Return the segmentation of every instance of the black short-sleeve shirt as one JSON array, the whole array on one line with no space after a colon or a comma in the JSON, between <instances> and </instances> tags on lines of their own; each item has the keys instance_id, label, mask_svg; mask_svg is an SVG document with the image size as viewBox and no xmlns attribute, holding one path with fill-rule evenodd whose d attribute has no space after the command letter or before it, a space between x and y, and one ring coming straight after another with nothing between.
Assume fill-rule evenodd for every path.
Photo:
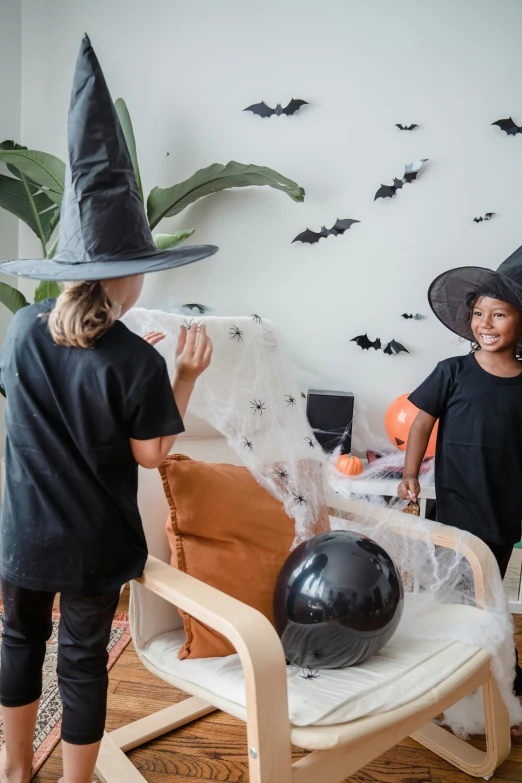
<instances>
[{"instance_id":1,"label":"black short-sleeve shirt","mask_svg":"<svg viewBox=\"0 0 522 783\"><path fill-rule=\"evenodd\" d=\"M114 589L142 573L148 552L137 504L137 469L128 438L144 440L181 433L183 425L174 399L165 361L155 349L118 321L89 350L55 345L41 314L52 310L53 300L21 309L12 320L0 358L1 379L6 392L6 479L0 526L0 573L7 581L30 589L88 594Z\"/></svg>"},{"instance_id":2,"label":"black short-sleeve shirt","mask_svg":"<svg viewBox=\"0 0 522 783\"><path fill-rule=\"evenodd\" d=\"M434 417L440 419L435 462L435 473L437 504L437 517L440 522L471 532L488 543L511 545L521 540L522 502L522 375L506 378L492 375L481 367L473 354L441 361L434 371L409 397L412 404Z\"/></svg>"}]
</instances>

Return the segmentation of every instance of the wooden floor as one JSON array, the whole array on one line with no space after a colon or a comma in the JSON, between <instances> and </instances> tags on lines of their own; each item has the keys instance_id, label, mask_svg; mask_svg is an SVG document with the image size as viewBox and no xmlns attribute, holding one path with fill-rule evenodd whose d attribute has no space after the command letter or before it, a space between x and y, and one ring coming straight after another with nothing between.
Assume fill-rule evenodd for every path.
<instances>
[{"instance_id":1,"label":"wooden floor","mask_svg":"<svg viewBox=\"0 0 522 783\"><path fill-rule=\"evenodd\" d=\"M246 735L243 724L233 718L218 712L132 751L129 755L148 783L206 783L213 780L222 783L248 783L246 748ZM186 695L157 679L141 666L131 642L112 669L110 675L107 727L109 731L184 699ZM349 779L349 783L469 783L472 779L412 741L408 739ZM518 741L514 746L510 757L491 780L513 783L522 783L522 741ZM61 774L61 755L59 745L34 779L36 783L55 783ZM522 614L515 617L517 627L517 645L522 656ZM128 597L124 592L119 611L128 611Z\"/></svg>"}]
</instances>

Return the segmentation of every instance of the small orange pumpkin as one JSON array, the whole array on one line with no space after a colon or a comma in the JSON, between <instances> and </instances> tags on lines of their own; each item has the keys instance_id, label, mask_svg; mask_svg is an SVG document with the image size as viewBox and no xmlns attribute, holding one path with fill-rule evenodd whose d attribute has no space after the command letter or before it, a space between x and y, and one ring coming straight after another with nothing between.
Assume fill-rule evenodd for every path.
<instances>
[{"instance_id":1,"label":"small orange pumpkin","mask_svg":"<svg viewBox=\"0 0 522 783\"><path fill-rule=\"evenodd\" d=\"M354 476L359 475L363 472L364 468L362 460L357 457L350 454L344 454L339 456L336 466L339 471L349 476Z\"/></svg>"}]
</instances>

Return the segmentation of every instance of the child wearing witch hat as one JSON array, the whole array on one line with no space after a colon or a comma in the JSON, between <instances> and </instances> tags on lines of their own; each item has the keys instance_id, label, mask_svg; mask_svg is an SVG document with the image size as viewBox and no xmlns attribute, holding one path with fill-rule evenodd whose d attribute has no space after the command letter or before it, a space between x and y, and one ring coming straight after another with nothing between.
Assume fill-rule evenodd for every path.
<instances>
[{"instance_id":1,"label":"child wearing witch hat","mask_svg":"<svg viewBox=\"0 0 522 783\"><path fill-rule=\"evenodd\" d=\"M442 361L409 399L420 411L409 433L403 479L398 491L400 498L416 500L420 490L418 478L420 466L435 422L439 420L435 468L438 521L473 533L489 546L504 577L514 546L521 538L522 506L522 366L518 358L522 351L522 246L495 270L473 267L462 267L443 273L431 284L428 295L431 308L444 325L463 338L472 342L472 353ZM522 695L522 672L517 661L514 687L517 695Z\"/></svg>"},{"instance_id":2,"label":"child wearing witch hat","mask_svg":"<svg viewBox=\"0 0 522 783\"><path fill-rule=\"evenodd\" d=\"M47 639L51 636L54 594L61 593L57 672L63 704L62 724L64 783L90 783L105 723L107 687L107 644L122 584L141 575L148 553L137 504L137 466L156 468L166 457L183 425L182 421L196 378L209 365L212 347L204 328L180 331L176 358L177 377L171 386L165 362L152 346L163 337L156 332L139 338L117 319L134 305L140 293L144 274L189 263L215 253L215 246L196 246L160 252L154 245L123 134L101 69L87 36L82 43L74 78L68 124L68 161L57 252L52 260L11 261L0 264L3 273L39 279L67 281L59 299L25 307L12 320L0 359L1 381L6 392L6 479L0 526L0 572L4 612L0 680L5 746L0 757L0 782L26 783L31 777L32 745L42 681L42 671Z\"/></svg>"}]
</instances>

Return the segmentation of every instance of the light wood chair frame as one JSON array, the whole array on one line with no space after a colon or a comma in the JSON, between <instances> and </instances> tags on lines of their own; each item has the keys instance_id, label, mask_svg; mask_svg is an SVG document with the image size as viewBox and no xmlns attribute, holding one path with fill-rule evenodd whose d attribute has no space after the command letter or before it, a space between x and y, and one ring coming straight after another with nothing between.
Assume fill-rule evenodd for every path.
<instances>
[{"instance_id":1,"label":"light wood chair frame","mask_svg":"<svg viewBox=\"0 0 522 783\"><path fill-rule=\"evenodd\" d=\"M409 736L469 775L488 779L509 754L511 747L509 715L492 674L490 654L481 650L439 685L402 707L335 726L294 727L289 723L285 656L278 636L270 622L256 610L153 557L149 557L142 577L137 582L220 633L230 641L239 655L245 677L247 745L250 783L340 783L405 738ZM192 696L181 702L104 735L95 772L102 783L144 783L144 779L125 754L129 750L212 712L218 708L212 704L212 693L184 681L179 685ZM482 686L486 723L486 751L480 751L432 722L439 713ZM475 538L472 543L459 546L473 572L477 607L484 605L490 569L497 567L491 552L484 543ZM436 546L455 549L459 544L451 528L433 524L431 539ZM357 510L358 502L346 504L335 495L329 512L336 517L350 518ZM311 751L292 764L291 744ZM426 535L409 524L406 535L420 538ZM405 534L404 526L398 524L397 533Z\"/></svg>"}]
</instances>

